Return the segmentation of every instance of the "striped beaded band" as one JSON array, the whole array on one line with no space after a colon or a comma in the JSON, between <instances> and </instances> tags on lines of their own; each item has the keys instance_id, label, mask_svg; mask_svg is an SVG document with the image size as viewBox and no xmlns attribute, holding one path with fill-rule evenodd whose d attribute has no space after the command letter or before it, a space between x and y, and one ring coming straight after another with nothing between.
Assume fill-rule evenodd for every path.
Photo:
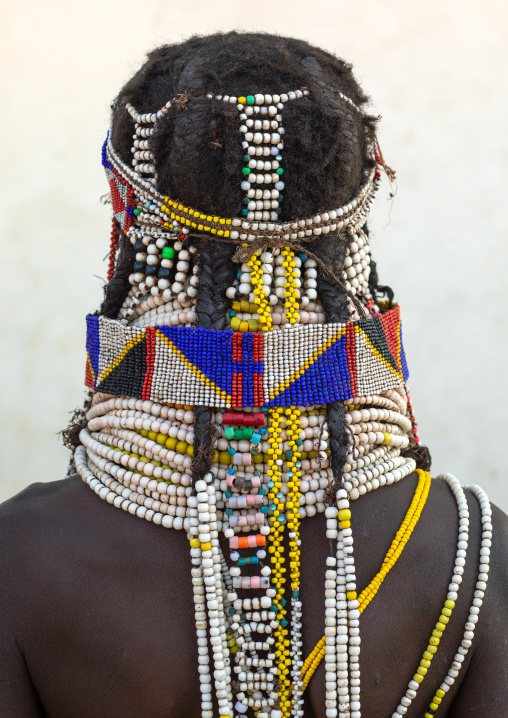
<instances>
[{"instance_id":1,"label":"striped beaded band","mask_svg":"<svg viewBox=\"0 0 508 718\"><path fill-rule=\"evenodd\" d=\"M371 170L365 183L355 198L345 205L309 218L296 219L290 222L260 221L238 218L224 218L203 213L157 192L152 183L140 177L139 173L124 163L114 149L109 134L103 146L102 159L106 171L114 202L113 211L123 231L127 232L134 222L172 231L175 221L184 229L190 228L238 241L252 241L258 237L293 240L339 231L348 226L360 226L365 223L371 201L378 187L381 174L378 165ZM377 157L375 149L372 149L373 157Z\"/></svg>"},{"instance_id":2,"label":"striped beaded band","mask_svg":"<svg viewBox=\"0 0 508 718\"><path fill-rule=\"evenodd\" d=\"M86 385L103 392L184 405L203 405L214 407L310 406L345 400L361 395L371 395L397 387L407 380L408 373L402 341L400 310L398 306L378 317L340 324L288 325L281 331L246 333L212 330L204 328L164 326L142 328L126 326L117 321L89 315L87 319L87 340Z\"/></svg>"},{"instance_id":3,"label":"striped beaded band","mask_svg":"<svg viewBox=\"0 0 508 718\"><path fill-rule=\"evenodd\" d=\"M383 164L374 143L369 144L368 153L375 162L357 196L345 205L312 217L280 223L284 170L282 166L285 130L282 124L282 113L287 102L304 99L311 93L307 87L279 95L263 94L240 96L206 94L206 99L235 105L239 114L239 131L243 136L242 146L244 150L241 187L246 193L241 218L225 218L201 212L157 192L154 158L150 145L150 137L156 130L156 123L166 115L172 106L183 107L190 100L184 95L168 101L158 112L141 114L129 103L125 106L135 123L134 143L132 149L132 167L126 165L114 150L109 134L103 147L102 159L112 192L114 214L124 231L128 231L134 221L137 226L155 226L170 231L194 229L229 239L248 242L258 238L289 241L339 231L348 226L354 227L363 225L368 213L370 202L377 189ZM351 99L330 87L336 97L360 114L361 110Z\"/></svg>"}]
</instances>

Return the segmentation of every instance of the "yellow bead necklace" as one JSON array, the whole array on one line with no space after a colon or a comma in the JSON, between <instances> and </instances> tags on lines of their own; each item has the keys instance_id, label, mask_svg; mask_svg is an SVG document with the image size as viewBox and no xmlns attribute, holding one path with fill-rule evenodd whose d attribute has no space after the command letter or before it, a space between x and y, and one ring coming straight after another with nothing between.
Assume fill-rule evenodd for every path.
<instances>
[{"instance_id":1,"label":"yellow bead necklace","mask_svg":"<svg viewBox=\"0 0 508 718\"><path fill-rule=\"evenodd\" d=\"M387 574L395 564L407 543L419 519L427 499L430 488L431 478L429 473L417 469L419 480L413 499L404 519L383 561L381 569L359 596L358 600L360 614L364 611L379 589ZM306 688L312 676L324 657L325 653L325 636L317 644L305 661L302 668L303 690ZM339 520L341 516L339 511Z\"/></svg>"}]
</instances>

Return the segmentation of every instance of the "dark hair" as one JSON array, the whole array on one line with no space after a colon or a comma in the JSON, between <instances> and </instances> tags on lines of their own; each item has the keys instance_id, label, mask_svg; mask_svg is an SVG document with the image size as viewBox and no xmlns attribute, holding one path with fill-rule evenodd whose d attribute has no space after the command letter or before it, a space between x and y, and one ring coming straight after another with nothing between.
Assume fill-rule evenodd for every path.
<instances>
[{"instance_id":1,"label":"dark hair","mask_svg":"<svg viewBox=\"0 0 508 718\"><path fill-rule=\"evenodd\" d=\"M243 198L240 182L243 155L236 106L222 102L209 103L206 93L238 95L261 93L278 94L307 87L311 93L297 102L289 102L284 109L284 173L285 188L281 220L309 216L346 203L357 193L373 161L367 156L368 141L373 137L376 118L356 111L333 90L339 90L361 108L368 100L353 76L351 65L329 53L300 40L267 34L230 32L202 37L195 36L182 43L160 47L150 53L146 62L121 90L112 107L112 143L124 162L130 164L134 122L124 106L130 102L139 113L156 112L172 98L181 98L157 124L156 131L150 139L157 175L157 187L160 192L199 210L228 217L240 216ZM198 240L194 261L198 262L200 278L196 310L198 325L224 330L229 306L224 293L235 277L237 267L232 262L232 245ZM110 317L116 316L129 288L128 279L134 255L127 241L121 240L116 273L106 290L106 296L100 312ZM329 275L320 270L318 274L318 293L328 321L347 321L349 313L346 295ZM210 432L210 409L196 406L194 479L200 478L210 465L213 441ZM333 472L337 482L346 453L344 404L334 401L327 408ZM312 251L340 277L345 253L344 241L338 237L328 237L312 243Z\"/></svg>"}]
</instances>

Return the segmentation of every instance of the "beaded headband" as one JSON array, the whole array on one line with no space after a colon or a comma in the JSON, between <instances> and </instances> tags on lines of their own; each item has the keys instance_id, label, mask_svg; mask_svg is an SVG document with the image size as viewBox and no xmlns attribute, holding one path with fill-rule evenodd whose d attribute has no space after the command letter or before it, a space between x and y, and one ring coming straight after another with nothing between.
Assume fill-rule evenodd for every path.
<instances>
[{"instance_id":1,"label":"beaded headband","mask_svg":"<svg viewBox=\"0 0 508 718\"><path fill-rule=\"evenodd\" d=\"M193 229L242 243L262 238L267 244L288 243L348 228L354 231L365 223L372 199L378 187L382 164L379 152L373 142L368 149L368 154L376 162L356 197L346 204L315 216L286 222L279 222L281 192L284 188L282 161L283 140L282 111L286 102L304 98L311 93L304 88L287 94L238 97L207 94L206 99L235 104L239 112L240 126L239 131L243 133L244 165L241 187L246 193L247 207L242 212L243 218L226 218L203 213L167 196L163 196L155 189L156 177L153 155L149 148L149 138L156 130L156 122L166 114L172 106L184 107L189 98L180 96L170 101L156 113L139 114L130 103L125 107L135 122L132 168L125 164L114 149L109 134L103 148L103 161L111 188L115 216L124 232L134 235L131 229L134 225L153 234L154 229L186 234ZM361 114L360 110L349 98L334 89L335 95Z\"/></svg>"}]
</instances>

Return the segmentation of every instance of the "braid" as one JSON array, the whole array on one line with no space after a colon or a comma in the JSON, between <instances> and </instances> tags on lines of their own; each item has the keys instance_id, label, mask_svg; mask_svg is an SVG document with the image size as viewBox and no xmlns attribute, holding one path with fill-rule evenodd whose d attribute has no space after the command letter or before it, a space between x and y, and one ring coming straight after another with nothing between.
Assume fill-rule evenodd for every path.
<instances>
[{"instance_id":1,"label":"braid","mask_svg":"<svg viewBox=\"0 0 508 718\"><path fill-rule=\"evenodd\" d=\"M370 264L369 287L370 291L375 302L378 303L379 297L385 295L388 300L388 309L391 309L393 306L394 292L392 288L387 285L380 285L379 282L376 262L371 258Z\"/></svg>"},{"instance_id":2,"label":"braid","mask_svg":"<svg viewBox=\"0 0 508 718\"><path fill-rule=\"evenodd\" d=\"M336 491L342 480L342 468L346 460L348 436L345 423L345 406L343 402L334 401L327 404L326 409L331 455L331 466L333 474L333 482L328 489L326 495L330 503L334 503ZM327 321L343 323L349 321L349 309L347 296L322 267L318 267L318 291ZM317 254L327 266L332 267L334 273L340 274L343 265L346 248L344 241L337 242L337 237L327 237L315 243ZM336 266L340 266L340 271L336 272Z\"/></svg>"},{"instance_id":3,"label":"braid","mask_svg":"<svg viewBox=\"0 0 508 718\"><path fill-rule=\"evenodd\" d=\"M210 329L225 330L229 305L225 292L227 288L233 281L236 274L236 268L232 261L234 245L222 245L202 240L198 247L199 279L199 288L196 303L196 314L199 325ZM193 484L209 470L213 460L215 436L211 430L211 408L196 405L195 410L194 439L194 458L192 470Z\"/></svg>"}]
</instances>

